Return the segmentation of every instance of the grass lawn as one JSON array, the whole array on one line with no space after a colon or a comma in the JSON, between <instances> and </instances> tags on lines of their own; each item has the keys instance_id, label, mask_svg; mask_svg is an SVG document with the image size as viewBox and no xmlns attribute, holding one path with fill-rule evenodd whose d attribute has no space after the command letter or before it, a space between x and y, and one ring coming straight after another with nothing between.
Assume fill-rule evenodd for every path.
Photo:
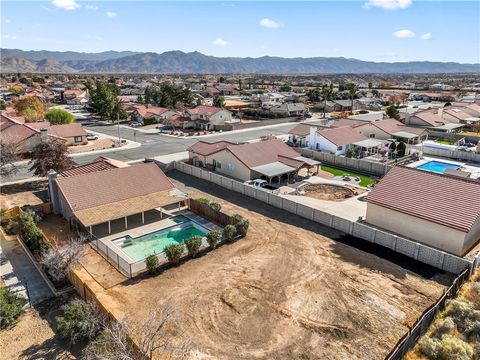
<instances>
[{"instance_id":1,"label":"grass lawn","mask_svg":"<svg viewBox=\"0 0 480 360\"><path fill-rule=\"evenodd\" d=\"M355 177L356 176L360 178L361 179L359 183L360 186L362 186L366 187L370 185L375 183L377 181L372 177L371 177L354 172L350 171L346 171L336 168L324 165L321 165L321 169L334 175L337 176L347 175Z\"/></svg>"},{"instance_id":2,"label":"grass lawn","mask_svg":"<svg viewBox=\"0 0 480 360\"><path fill-rule=\"evenodd\" d=\"M459 133L462 135L471 136L480 136L480 132L473 132L467 131L463 131Z\"/></svg>"},{"instance_id":3,"label":"grass lawn","mask_svg":"<svg viewBox=\"0 0 480 360\"><path fill-rule=\"evenodd\" d=\"M449 141L443 140L437 140L436 142L440 144L451 145L452 145Z\"/></svg>"}]
</instances>

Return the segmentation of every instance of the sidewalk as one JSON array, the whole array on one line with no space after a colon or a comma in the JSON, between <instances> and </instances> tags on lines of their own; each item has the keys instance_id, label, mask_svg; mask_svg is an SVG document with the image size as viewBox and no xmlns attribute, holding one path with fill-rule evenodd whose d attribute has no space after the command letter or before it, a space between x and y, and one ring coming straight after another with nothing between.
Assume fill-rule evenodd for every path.
<instances>
[{"instance_id":1,"label":"sidewalk","mask_svg":"<svg viewBox=\"0 0 480 360\"><path fill-rule=\"evenodd\" d=\"M27 287L30 298L30 303L32 306L54 295L48 286L16 240L8 240L4 238L3 234L0 234L0 275L6 286L13 290L17 294L27 299Z\"/></svg>"}]
</instances>

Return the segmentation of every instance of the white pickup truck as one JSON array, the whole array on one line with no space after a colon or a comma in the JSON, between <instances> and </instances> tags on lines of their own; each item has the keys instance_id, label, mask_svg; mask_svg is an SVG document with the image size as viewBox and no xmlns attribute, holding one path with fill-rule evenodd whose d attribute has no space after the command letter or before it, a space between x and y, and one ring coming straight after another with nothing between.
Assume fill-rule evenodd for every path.
<instances>
[{"instance_id":1,"label":"white pickup truck","mask_svg":"<svg viewBox=\"0 0 480 360\"><path fill-rule=\"evenodd\" d=\"M252 180L248 180L243 183L246 185L248 185L265 191L274 193L273 192L279 189L278 188L270 185L269 185L267 181L262 179L254 179Z\"/></svg>"}]
</instances>

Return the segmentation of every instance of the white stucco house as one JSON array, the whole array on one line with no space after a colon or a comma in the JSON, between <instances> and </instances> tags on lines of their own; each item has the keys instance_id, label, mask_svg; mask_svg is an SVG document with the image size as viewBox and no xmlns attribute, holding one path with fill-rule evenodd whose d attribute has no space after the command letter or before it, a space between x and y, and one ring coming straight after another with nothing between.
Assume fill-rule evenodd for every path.
<instances>
[{"instance_id":1,"label":"white stucco house","mask_svg":"<svg viewBox=\"0 0 480 360\"><path fill-rule=\"evenodd\" d=\"M478 243L480 239L480 182L476 180L457 176L440 174L409 167L395 166L373 189L366 198L367 203L366 222L382 229L459 256L462 256Z\"/></svg>"},{"instance_id":2,"label":"white stucco house","mask_svg":"<svg viewBox=\"0 0 480 360\"><path fill-rule=\"evenodd\" d=\"M323 128L310 127L310 134L308 138L308 145L310 149L320 151L327 152L338 156L345 155L349 148L353 149L354 143L366 140L368 138L361 134L354 129L348 126L343 127L322 129Z\"/></svg>"}]
</instances>

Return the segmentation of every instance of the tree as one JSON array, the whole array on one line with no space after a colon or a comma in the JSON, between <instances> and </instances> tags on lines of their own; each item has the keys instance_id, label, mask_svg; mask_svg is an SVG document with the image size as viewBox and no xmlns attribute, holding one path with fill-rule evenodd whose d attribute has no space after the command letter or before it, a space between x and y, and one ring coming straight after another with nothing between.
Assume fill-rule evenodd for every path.
<instances>
[{"instance_id":1,"label":"tree","mask_svg":"<svg viewBox=\"0 0 480 360\"><path fill-rule=\"evenodd\" d=\"M7 106L6 102L4 100L0 100L0 110L5 110Z\"/></svg>"},{"instance_id":2,"label":"tree","mask_svg":"<svg viewBox=\"0 0 480 360\"><path fill-rule=\"evenodd\" d=\"M219 241L220 241L222 235L220 231L210 231L210 232L206 234L206 238L209 245L211 249L214 249Z\"/></svg>"},{"instance_id":3,"label":"tree","mask_svg":"<svg viewBox=\"0 0 480 360\"><path fill-rule=\"evenodd\" d=\"M180 102L185 107L191 107L194 103L195 99L190 89L184 87L179 85L174 84L170 82L164 82L157 86L147 86L144 93L144 97L145 103L170 108L175 108Z\"/></svg>"},{"instance_id":4,"label":"tree","mask_svg":"<svg viewBox=\"0 0 480 360\"><path fill-rule=\"evenodd\" d=\"M34 171L35 175L43 177L47 176L49 170L53 170L59 173L72 167L74 163L67 155L67 147L62 141L49 139L49 140L39 143L33 150L32 157L30 163L31 164L30 171Z\"/></svg>"},{"instance_id":5,"label":"tree","mask_svg":"<svg viewBox=\"0 0 480 360\"><path fill-rule=\"evenodd\" d=\"M223 230L223 234L224 238L228 240L228 241L232 241L236 233L236 229L234 225L227 225Z\"/></svg>"},{"instance_id":6,"label":"tree","mask_svg":"<svg viewBox=\"0 0 480 360\"><path fill-rule=\"evenodd\" d=\"M11 136L3 134L0 138L0 175L3 177L9 177L13 175L18 172L18 166L15 164L21 159L20 155L24 149L23 144L20 139L15 136Z\"/></svg>"},{"instance_id":7,"label":"tree","mask_svg":"<svg viewBox=\"0 0 480 360\"><path fill-rule=\"evenodd\" d=\"M357 85L352 83L352 84L349 85L349 89L348 89L351 100L351 109L353 112L353 105L354 99L356 96L358 91L358 87Z\"/></svg>"},{"instance_id":8,"label":"tree","mask_svg":"<svg viewBox=\"0 0 480 360\"><path fill-rule=\"evenodd\" d=\"M293 89L292 88L290 85L286 84L282 85L281 85L279 89L280 92L289 92Z\"/></svg>"},{"instance_id":9,"label":"tree","mask_svg":"<svg viewBox=\"0 0 480 360\"><path fill-rule=\"evenodd\" d=\"M323 86L321 92L323 96L324 105L323 108L323 118L325 118L326 110L326 103L328 99L332 94L333 91L331 87L325 86Z\"/></svg>"},{"instance_id":10,"label":"tree","mask_svg":"<svg viewBox=\"0 0 480 360\"><path fill-rule=\"evenodd\" d=\"M374 89L373 91L372 89L372 93L373 97L378 97L379 93L378 90Z\"/></svg>"},{"instance_id":11,"label":"tree","mask_svg":"<svg viewBox=\"0 0 480 360\"><path fill-rule=\"evenodd\" d=\"M32 213L25 211L21 211L14 220L18 227L21 237L24 241L30 248L35 249L39 248L39 243L42 238L42 233L41 229L37 226L35 217Z\"/></svg>"},{"instance_id":12,"label":"tree","mask_svg":"<svg viewBox=\"0 0 480 360\"><path fill-rule=\"evenodd\" d=\"M70 113L64 110L60 109L52 109L45 114L45 118L53 125L62 124L70 124L74 122L75 120L75 116Z\"/></svg>"},{"instance_id":13,"label":"tree","mask_svg":"<svg viewBox=\"0 0 480 360\"><path fill-rule=\"evenodd\" d=\"M314 103L319 101L320 99L321 93L319 89L317 88L313 89L311 89L307 90L306 94L310 102Z\"/></svg>"},{"instance_id":14,"label":"tree","mask_svg":"<svg viewBox=\"0 0 480 360\"><path fill-rule=\"evenodd\" d=\"M71 268L81 260L85 253L85 244L87 239L84 235L79 237L70 239L57 249L50 247L43 255L40 261L40 263L51 277L54 281L60 282L66 279Z\"/></svg>"},{"instance_id":15,"label":"tree","mask_svg":"<svg viewBox=\"0 0 480 360\"><path fill-rule=\"evenodd\" d=\"M225 104L225 100L223 96L217 95L216 95L213 100L213 106L221 108L224 108Z\"/></svg>"},{"instance_id":16,"label":"tree","mask_svg":"<svg viewBox=\"0 0 480 360\"><path fill-rule=\"evenodd\" d=\"M146 257L145 261L147 269L149 272L153 272L157 270L159 266L159 262L158 258L156 254L151 254Z\"/></svg>"},{"instance_id":17,"label":"tree","mask_svg":"<svg viewBox=\"0 0 480 360\"><path fill-rule=\"evenodd\" d=\"M197 255L202 244L202 237L200 236L195 236L193 237L188 239L184 241L186 247L188 251L188 253L191 257L195 257Z\"/></svg>"},{"instance_id":18,"label":"tree","mask_svg":"<svg viewBox=\"0 0 480 360\"><path fill-rule=\"evenodd\" d=\"M45 110L45 106L37 97L31 96L26 96L14 102L14 107L18 114L25 117L28 122L43 120Z\"/></svg>"},{"instance_id":19,"label":"tree","mask_svg":"<svg viewBox=\"0 0 480 360\"><path fill-rule=\"evenodd\" d=\"M56 330L60 337L70 342L70 344L75 344L81 341L94 339L93 338L101 331L102 319L101 313L90 303L80 300L74 300L63 308L64 312L63 315L56 317L57 327L56 325Z\"/></svg>"},{"instance_id":20,"label":"tree","mask_svg":"<svg viewBox=\"0 0 480 360\"><path fill-rule=\"evenodd\" d=\"M184 245L182 244L170 244L166 246L163 250L169 261L170 262L177 265L184 251Z\"/></svg>"},{"instance_id":21,"label":"tree","mask_svg":"<svg viewBox=\"0 0 480 360\"><path fill-rule=\"evenodd\" d=\"M23 87L15 85L9 87L8 91L16 95L20 95L24 93L25 91L25 89Z\"/></svg>"},{"instance_id":22,"label":"tree","mask_svg":"<svg viewBox=\"0 0 480 360\"><path fill-rule=\"evenodd\" d=\"M118 101L117 97L119 94L119 87L115 84L105 82L97 81L94 88L89 82L86 85L90 95L90 105L99 116L113 120L118 118L121 119L126 119L128 115L124 109L122 104Z\"/></svg>"},{"instance_id":23,"label":"tree","mask_svg":"<svg viewBox=\"0 0 480 360\"><path fill-rule=\"evenodd\" d=\"M390 118L392 118L398 120L400 119L400 114L398 110L395 106L391 105L387 107L386 112L387 116Z\"/></svg>"},{"instance_id":24,"label":"tree","mask_svg":"<svg viewBox=\"0 0 480 360\"><path fill-rule=\"evenodd\" d=\"M0 329L5 329L15 324L23 312L23 307L27 301L23 298L16 295L17 294L12 293L10 289L6 287L0 287Z\"/></svg>"},{"instance_id":25,"label":"tree","mask_svg":"<svg viewBox=\"0 0 480 360\"><path fill-rule=\"evenodd\" d=\"M405 155L406 149L406 144L402 141L401 141L397 144L396 151L397 149L397 154L399 157L403 157Z\"/></svg>"}]
</instances>

